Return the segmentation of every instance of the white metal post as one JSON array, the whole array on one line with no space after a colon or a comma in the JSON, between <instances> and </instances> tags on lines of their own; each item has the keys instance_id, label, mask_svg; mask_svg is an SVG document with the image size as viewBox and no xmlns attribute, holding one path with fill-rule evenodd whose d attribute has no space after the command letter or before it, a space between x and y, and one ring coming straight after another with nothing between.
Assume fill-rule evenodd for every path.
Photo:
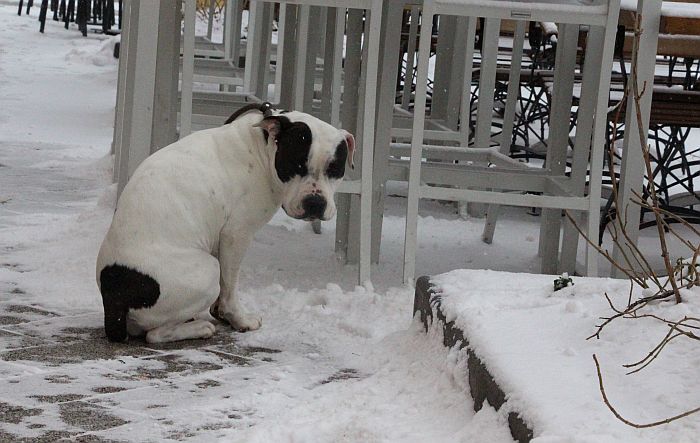
<instances>
[{"instance_id":1,"label":"white metal post","mask_svg":"<svg viewBox=\"0 0 700 443\"><path fill-rule=\"evenodd\" d=\"M597 91L599 87L601 64L597 62L598 58L597 54L603 53L605 41L605 27L591 27L588 33L585 60L591 61L584 63L580 100L577 116L575 144L573 154L571 173L572 191L574 195L584 195L589 159L591 154L594 117L596 110ZM576 259L579 235L574 224L567 220L565 222L558 272L566 272L573 276L576 270ZM579 227L583 228L584 220L581 212L569 212Z\"/></svg>"},{"instance_id":2,"label":"white metal post","mask_svg":"<svg viewBox=\"0 0 700 443\"><path fill-rule=\"evenodd\" d=\"M361 283L369 280L371 268L372 210L372 182L374 155L374 143L376 99L380 38L382 18L382 0L373 0L367 37L368 43L365 77L366 95L364 103L362 162L361 203L360 261L359 279Z\"/></svg>"},{"instance_id":3,"label":"white metal post","mask_svg":"<svg viewBox=\"0 0 700 443\"><path fill-rule=\"evenodd\" d=\"M647 145L647 138L652 99L653 84L658 46L658 35L662 0L638 0L637 14L642 16L640 25L642 32L638 44L634 45L633 52L637 52L637 82L641 90L646 85L646 89L639 102L644 140L640 140L640 131L635 110L634 91L628 91L627 109L625 123L625 132L621 171L621 178L618 191L619 203L622 207L617 207L617 215L621 223L625 224L628 241L621 241L620 245L615 245L612 258L620 263L624 263L623 256L623 249L629 249L631 244L636 244L639 234L638 222L641 208L635 204L630 204L630 200L633 196L633 192L641 192L643 184L645 169L642 147ZM617 278L624 278L623 272L614 269L613 276ZM632 87L632 80L627 82L628 89Z\"/></svg>"},{"instance_id":4,"label":"white metal post","mask_svg":"<svg viewBox=\"0 0 700 443\"><path fill-rule=\"evenodd\" d=\"M549 125L550 132L547 142L546 167L550 175L562 175L565 171L568 148L573 91L575 72L579 26L572 24L561 24L555 63L554 83L552 95L552 103L550 108ZM560 240L561 216L561 210L544 208L541 216L540 239L541 272L549 274L556 274Z\"/></svg>"},{"instance_id":5,"label":"white metal post","mask_svg":"<svg viewBox=\"0 0 700 443\"><path fill-rule=\"evenodd\" d=\"M427 89L427 81L432 29L431 23L434 15L432 2L428 2L423 11L419 44L418 63L411 148L411 154L409 170L409 186L407 204L404 250L403 284L413 285L414 281L416 260L418 212L421 182L420 177L421 171L423 136L425 120L425 109Z\"/></svg>"},{"instance_id":6,"label":"white metal post","mask_svg":"<svg viewBox=\"0 0 700 443\"><path fill-rule=\"evenodd\" d=\"M126 0L123 4L124 9L122 12L123 21L122 26L123 34L121 37L117 89L114 130L113 134L112 151L115 156L113 174L113 182L118 183L120 178L121 163L124 151L123 136L126 129L125 125L126 115L128 77L130 72L129 67L129 60L132 55L132 50L129 49L130 41L130 36L136 38L138 30L131 30L132 23L137 24L137 20L131 21L133 6L131 0ZM138 3L135 8L138 10Z\"/></svg>"},{"instance_id":7,"label":"white metal post","mask_svg":"<svg viewBox=\"0 0 700 443\"><path fill-rule=\"evenodd\" d=\"M404 76L404 80L402 102L402 107L407 110L410 108L410 101L413 94L412 92L413 78L413 70L415 65L416 47L416 42L418 35L420 9L416 4L410 8L410 20L408 41L406 57L406 71Z\"/></svg>"},{"instance_id":8,"label":"white metal post","mask_svg":"<svg viewBox=\"0 0 700 443\"><path fill-rule=\"evenodd\" d=\"M286 55L284 50L285 46L285 41L287 37L287 26L293 26L293 24L287 22L287 4L281 2L279 12L277 50L275 63L275 81L274 79L275 88L273 102L276 103L281 103L281 97L282 84L284 73L284 60Z\"/></svg>"},{"instance_id":9,"label":"white metal post","mask_svg":"<svg viewBox=\"0 0 700 443\"><path fill-rule=\"evenodd\" d=\"M299 6L297 24L297 42L296 61L294 77L295 81L295 88L293 105L295 109L303 110L304 104L305 87L306 82L308 53L308 38L310 15L311 8L308 4Z\"/></svg>"},{"instance_id":10,"label":"white metal post","mask_svg":"<svg viewBox=\"0 0 700 443\"><path fill-rule=\"evenodd\" d=\"M508 155L510 150L516 110L520 89L520 78L524 45L526 21L517 21L513 41L513 45L511 57L511 65L509 74L508 85L499 150L502 155ZM492 244L495 227L500 210L499 206L493 204L488 206L486 221L482 238L485 243Z\"/></svg>"},{"instance_id":11,"label":"white metal post","mask_svg":"<svg viewBox=\"0 0 700 443\"><path fill-rule=\"evenodd\" d=\"M335 31L333 43L334 51L333 49L332 70L333 74L331 82L332 86L331 99L331 116L330 121L333 126L340 127L340 112L342 96L342 75L343 47L345 31L346 8L335 8L336 15L335 22Z\"/></svg>"},{"instance_id":12,"label":"white metal post","mask_svg":"<svg viewBox=\"0 0 700 443\"><path fill-rule=\"evenodd\" d=\"M460 86L461 94L460 123L459 131L460 133L460 145L466 148L469 144L471 115L471 91L473 79L474 51L477 22L477 17L468 17L466 39L466 52L464 60L464 83Z\"/></svg>"},{"instance_id":13,"label":"white metal post","mask_svg":"<svg viewBox=\"0 0 700 443\"><path fill-rule=\"evenodd\" d=\"M594 240L598 238L600 214L602 179L602 170L606 131L608 122L607 118L610 83L613 61L615 36L617 31L617 27L620 5L620 0L609 0L609 11L601 60L602 60L600 73L598 94L593 133L590 166L589 204L588 223L587 235ZM586 251L586 275L594 277L598 275L598 250L588 243ZM653 67L651 73L651 80L649 84L653 84ZM658 21L655 28L658 33ZM652 101L649 96L649 108ZM627 131L633 130L629 125ZM628 107L628 117L630 112Z\"/></svg>"},{"instance_id":14,"label":"white metal post","mask_svg":"<svg viewBox=\"0 0 700 443\"><path fill-rule=\"evenodd\" d=\"M185 10L184 17L183 60L181 82L180 134L180 138L185 137L191 133L192 117L192 106L193 88L194 66L195 31L196 9L196 0L184 0Z\"/></svg>"},{"instance_id":15,"label":"white metal post","mask_svg":"<svg viewBox=\"0 0 700 443\"><path fill-rule=\"evenodd\" d=\"M128 155L124 159L123 152L120 168L124 173L120 174L118 192L121 192L129 179L138 166L150 153L152 137L153 105L155 87L159 14L160 14L160 2L140 2L137 10L130 10L138 14L135 53L129 56L133 63L133 89L125 92L132 95L127 102L131 103L124 108L125 118L129 120L128 127L129 131L121 141L126 144Z\"/></svg>"}]
</instances>

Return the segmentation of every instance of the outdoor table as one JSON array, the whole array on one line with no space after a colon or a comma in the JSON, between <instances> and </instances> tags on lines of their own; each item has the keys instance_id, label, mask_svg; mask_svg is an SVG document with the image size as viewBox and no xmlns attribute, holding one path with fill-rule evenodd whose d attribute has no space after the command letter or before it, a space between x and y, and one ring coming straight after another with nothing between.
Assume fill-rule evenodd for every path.
<instances>
[{"instance_id":1,"label":"outdoor table","mask_svg":"<svg viewBox=\"0 0 700 443\"><path fill-rule=\"evenodd\" d=\"M700 0L685 0L681 2L664 2L661 9L661 15L658 29L659 34L657 55L696 58L700 58ZM628 30L633 30L636 18L636 1L623 0L621 4L620 23ZM625 46L626 52L631 49L632 37L628 35Z\"/></svg>"},{"instance_id":2,"label":"outdoor table","mask_svg":"<svg viewBox=\"0 0 700 443\"><path fill-rule=\"evenodd\" d=\"M395 85L399 67L398 57L401 34L402 11L406 8L414 8L422 6L422 1L397 1L385 2L384 19L382 25L382 46L380 75L377 96L378 103L377 110L375 145L374 193L374 204L372 234L373 259L377 261L381 232L383 201L385 197L385 186L387 179L396 179L392 155L392 124L394 120ZM450 87L446 95L450 97L459 96L455 88L463 89L464 77L455 77L453 72L446 73L442 71L463 68L466 57L457 57L460 51L453 48L452 53L456 56L447 59L446 63L436 70L436 83L441 72L448 80L444 84ZM491 200L491 195L480 194L476 201L494 203L513 203L513 199L493 196L495 200ZM407 263L405 279L408 283L412 276L411 262L413 253L410 246L405 259ZM476 134L483 145L478 147L487 148L490 135L481 128ZM560 205L566 199L571 199L564 205L584 205L583 201L575 200L582 197L557 197ZM547 263L552 262L551 256L556 257L556 252L552 250L554 246L550 245L547 255ZM477 114L481 114L481 120L486 120L487 106L483 105ZM450 174L450 171L436 171L428 171L436 176ZM468 195L467 200L475 198L477 192L467 191ZM398 175L408 182L408 175L407 170ZM449 192L451 200L458 194L454 188ZM432 192L436 195L447 196L443 190ZM415 215L415 206L414 210L407 218L413 219ZM423 119L417 123L418 128L423 126ZM423 87L423 81L419 79L418 88ZM595 274L595 269L589 269L591 274ZM449 102L444 109L451 109ZM497 6L497 2L485 2ZM457 109L459 113L459 100L457 100ZM489 179L484 175L484 179L490 183ZM430 131L425 130L426 138ZM416 109L423 105L418 103ZM462 49L466 49L467 45L463 45ZM422 187L422 191L430 189ZM440 91L439 86L434 89ZM417 177L414 181L417 186ZM596 128L596 134L600 130ZM584 203L587 209L588 203ZM596 265L590 264L591 268ZM339 219L339 224L343 221Z\"/></svg>"}]
</instances>

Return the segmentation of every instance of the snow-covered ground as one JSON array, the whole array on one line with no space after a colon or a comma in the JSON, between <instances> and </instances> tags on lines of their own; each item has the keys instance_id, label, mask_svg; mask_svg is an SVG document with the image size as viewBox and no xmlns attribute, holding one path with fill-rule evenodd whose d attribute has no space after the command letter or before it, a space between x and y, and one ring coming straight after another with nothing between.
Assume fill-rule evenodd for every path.
<instances>
[{"instance_id":1,"label":"snow-covered ground","mask_svg":"<svg viewBox=\"0 0 700 443\"><path fill-rule=\"evenodd\" d=\"M438 336L424 334L412 322L412 289L399 287L399 233L388 235L386 264L375 271L376 288L355 286L356 267L339 264L333 253L333 224L327 222L323 236L314 235L308 225L279 215L259 233L242 270L240 288L245 305L263 315L263 328L244 335L219 324L216 340L197 346L219 346L211 354L196 349L154 350L137 343L118 352L113 360L92 352L92 346L103 347L101 300L95 283L94 264L98 248L111 218L115 197L111 179L111 143L117 65L109 56L112 41L92 32L84 39L74 28L69 31L49 20L45 34L39 34L36 15L17 17L14 4L0 4L0 323L0 440L73 438L98 438L159 441L168 438L189 440L330 442L407 441L510 441L502 418L489 409L473 414L464 383L461 354L443 349ZM442 243L454 243L453 257L462 248L481 247L477 241L480 222L466 223L439 215L439 209L429 223ZM149 377L143 371L169 367L172 358L194 362L192 370ZM388 216L387 232L400 230L401 217ZM250 357L240 349L270 349L282 351ZM244 365L222 363L221 356L243 360ZM205 395L193 394L203 382L207 389ZM238 351L220 351L228 343ZM70 346L76 346L75 358L70 357Z\"/></svg>"},{"instance_id":2,"label":"snow-covered ground","mask_svg":"<svg viewBox=\"0 0 700 443\"><path fill-rule=\"evenodd\" d=\"M413 289L400 286L401 279L404 200L389 198L383 233L381 265L373 269L373 286L355 286L357 267L343 265L334 257L334 223L325 223L323 235L313 235L309 225L279 213L257 235L241 269L240 290L244 305L264 316L261 330L240 335L219 324L215 340L178 347L150 348L135 342L132 348L103 349L101 300L95 283L94 262L114 207L115 189L111 182L111 143L116 84L116 61L110 58L113 40L91 33L86 38L49 20L45 34L38 34L37 7L30 17L16 15L16 2L0 2L0 440L61 437L122 439L132 441L174 439L197 441L386 442L497 442L510 441L503 415L487 408L474 415L464 377L464 354L444 349L436 331L426 335L412 320ZM521 209L503 211L492 246L481 243L482 219L459 219L453 206L422 201L417 270L422 274L436 274L458 268L491 269L524 272L537 270L538 219ZM99 407L115 419L101 427L68 418ZM644 232L643 243L655 247L652 232ZM16 305L37 310L19 315ZM175 372L173 358L187 367ZM41 350L52 357L35 357Z\"/></svg>"},{"instance_id":3,"label":"snow-covered ground","mask_svg":"<svg viewBox=\"0 0 700 443\"><path fill-rule=\"evenodd\" d=\"M506 394L507 403L502 409L517 411L535 432L536 442L602 443L655 442L694 443L700 437L700 421L693 416L662 426L645 429L636 429L617 420L601 400L593 354L599 359L605 388L611 403L626 419L639 424L660 421L700 406L700 394L691 381L700 363L697 341L681 338L669 344L654 362L636 374L624 375L634 369L621 366L639 361L656 346L670 329L665 323L651 318L619 319L610 323L600 334L600 339L585 340L594 333L600 317L609 317L614 313L601 293L607 293L616 307L624 309L629 293L629 282L624 280L574 277L574 285L555 292L551 276L468 270L457 270L434 277L432 281L441 300L441 308L447 318L465 333L471 347ZM697 317L700 312L700 290L682 290L685 303L677 304L672 300L651 304L639 311L640 315L654 315L674 321L687 317ZM635 291L634 300L641 296L641 290Z\"/></svg>"}]
</instances>

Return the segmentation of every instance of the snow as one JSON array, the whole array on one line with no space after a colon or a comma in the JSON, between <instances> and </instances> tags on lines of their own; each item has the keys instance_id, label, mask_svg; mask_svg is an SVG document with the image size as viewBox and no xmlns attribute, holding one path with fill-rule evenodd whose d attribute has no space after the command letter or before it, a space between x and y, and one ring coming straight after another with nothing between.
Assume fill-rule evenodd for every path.
<instances>
[{"instance_id":1,"label":"snow","mask_svg":"<svg viewBox=\"0 0 700 443\"><path fill-rule=\"evenodd\" d=\"M511 442L503 417L490 408L474 414L464 380L464 352L444 348L435 330L427 335L412 320L412 289L394 286L399 279L398 259L389 260L392 270L376 279L377 289L354 285L357 267L341 265L333 251L333 223L325 223L323 236L314 235L308 225L279 214L257 236L241 273L240 291L247 308L262 313L264 325L259 331L239 335L220 323L216 340L199 348L169 352L134 348L148 353L109 359L93 357L87 343L103 343L101 300L95 282L94 267L97 250L109 224L115 201L115 186L111 184L112 159L110 155L117 63L110 56L114 39L89 33L87 39L48 20L45 34L38 34L36 16L17 17L14 5L0 4L0 195L0 313L14 302L46 311L47 318L32 317L25 323L0 327L0 351L11 353L20 345L21 353L16 362L3 353L0 362L0 410L8 405L29 411L24 421L13 421L0 413L0 438L38 438L47 430L133 441L158 441L171 438L195 441L418 442L429 440ZM279 349L272 359L222 351L227 346ZM27 344L44 349L43 343L77 352L35 360ZM113 419L108 430L90 423L107 410ZM184 370L173 375L167 371L170 360L189 362ZM86 413L93 418L84 422L69 421L70 415ZM394 214L387 225L394 230L402 222Z\"/></svg>"},{"instance_id":2,"label":"snow","mask_svg":"<svg viewBox=\"0 0 700 443\"><path fill-rule=\"evenodd\" d=\"M39 425L80 435L136 441L179 439L195 441L384 442L510 442L504 413L487 407L474 415L467 387L465 353L443 348L438 330L425 334L412 319L413 289L401 286L404 199L389 197L383 226L381 265L373 268L372 285L356 286L357 266L342 264L334 254L334 222L324 223L322 236L314 234L308 224L279 214L257 234L241 270L239 288L244 306L264 316L261 330L240 335L219 324L213 341L177 350L136 348L147 354L107 359L92 357L81 332L66 336L71 327L87 330L92 343L101 343L102 308L93 273L97 250L112 217L116 189L111 183L112 158L109 153L113 129L117 63L110 55L115 39L91 33L85 39L73 28L66 32L60 24L47 20L46 34L39 34L35 7L30 17L16 15L16 2L0 3L0 306L2 313L9 302L31 305L51 313L46 319L33 318L19 326L0 326L0 355L21 345L49 343L61 349L77 342L76 360L57 365L30 360L31 346L19 361L0 361L0 410L6 402L33 410L41 407L47 412L18 423L0 422L0 440L6 433L31 439L40 435ZM421 205L417 269L430 276L461 267L535 273L540 263L537 256L538 218L527 215L527 209L503 209L492 246L480 242L484 219L459 219L453 206L425 200ZM539 306L590 329L596 320L592 310L576 300L542 300L552 277L519 276L535 297L520 312L530 314ZM45 404L36 396L75 395L85 399L83 407L103 408L116 416L114 426L103 430L67 423L63 413L67 403ZM590 370L589 346L603 346L584 342L583 347L560 344L546 355L581 357ZM602 420L596 388L583 384L578 389ZM547 428L540 441L558 441L555 436L572 435L563 427ZM644 230L641 244L649 251L656 247L653 230ZM577 281L576 292L590 299L596 291ZM241 353L249 347L278 350L271 359L264 353ZM173 375L166 370L173 360L184 361L182 371ZM533 400L527 391L518 399L529 413ZM651 400L681 408L671 397L656 396ZM617 360L601 352L607 371ZM624 410L644 420L641 407ZM542 418L559 407L532 415L534 420ZM507 308L502 321L508 321L515 310ZM390 194L401 188L390 182Z\"/></svg>"},{"instance_id":3,"label":"snow","mask_svg":"<svg viewBox=\"0 0 700 443\"><path fill-rule=\"evenodd\" d=\"M595 365L591 357L595 353L600 360L607 393L612 403L627 419L639 423L661 420L697 407L700 402L700 395L691 383L700 362L696 344L691 340L679 340L669 344L656 361L639 373L627 376L622 365L638 361L650 351L668 331L667 325L650 319L619 320L610 324L597 339L585 340L594 333L600 317L610 316L612 312L603 294L607 293L617 307L625 307L629 293L629 282L621 280L572 277L575 285L553 292L554 276L519 274L490 271L456 270L432 278L448 321L454 320L508 398L507 407L521 412L534 430L536 443L567 441L572 442L694 442L700 432L700 423L694 416L662 427L638 430L619 422L604 405L599 391ZM685 316L696 317L700 314L700 291L696 289L684 293L686 302L680 305L670 302L657 303L642 312L678 321ZM637 299L642 291L637 290L633 299Z\"/></svg>"},{"instance_id":4,"label":"snow","mask_svg":"<svg viewBox=\"0 0 700 443\"><path fill-rule=\"evenodd\" d=\"M662 4L661 15L671 17L700 18L700 4L687 2L663 1ZM635 0L621 0L621 9L636 11L638 2Z\"/></svg>"}]
</instances>

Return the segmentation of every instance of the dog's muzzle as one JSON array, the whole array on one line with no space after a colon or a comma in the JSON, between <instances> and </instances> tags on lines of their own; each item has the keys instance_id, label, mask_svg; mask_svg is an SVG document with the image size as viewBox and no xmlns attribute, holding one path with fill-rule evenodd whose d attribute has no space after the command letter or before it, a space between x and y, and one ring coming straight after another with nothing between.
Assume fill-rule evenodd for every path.
<instances>
[{"instance_id":1,"label":"dog's muzzle","mask_svg":"<svg viewBox=\"0 0 700 443\"><path fill-rule=\"evenodd\" d=\"M301 218L308 220L323 219L323 217L327 207L327 200L322 196L317 194L313 194L306 197L302 200L301 206L304 212Z\"/></svg>"}]
</instances>

